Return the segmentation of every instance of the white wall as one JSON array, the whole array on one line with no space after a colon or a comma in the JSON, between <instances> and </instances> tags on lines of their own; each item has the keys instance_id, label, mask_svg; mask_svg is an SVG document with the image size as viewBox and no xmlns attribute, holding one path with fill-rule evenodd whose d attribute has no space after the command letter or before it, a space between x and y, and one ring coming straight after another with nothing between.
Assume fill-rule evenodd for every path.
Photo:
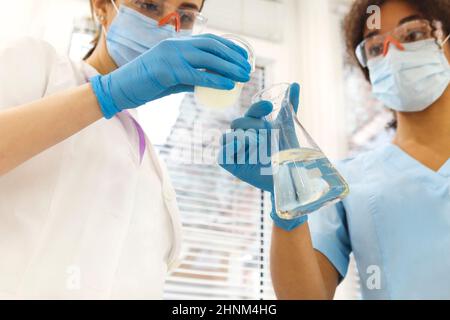
<instances>
[{"instance_id":1,"label":"white wall","mask_svg":"<svg viewBox=\"0 0 450 320\"><path fill-rule=\"evenodd\" d=\"M51 43L60 53L67 53L74 20L78 17L89 14L89 0L16 0L12 1L6 0L0 0L2 10L0 10L0 41L7 41L22 36L31 36L45 40Z\"/></svg>"},{"instance_id":2,"label":"white wall","mask_svg":"<svg viewBox=\"0 0 450 320\"><path fill-rule=\"evenodd\" d=\"M273 14L273 18L282 19L282 23L268 19L257 10L243 19L248 19L246 26L234 30L241 30L254 47L260 63L266 63L270 66L269 81L273 83L298 81L302 87L300 120L326 154L335 159L343 158L347 155L348 147L345 123L345 109L343 99L343 51L340 33L340 22L337 15L332 14L329 0L285 0L282 5L282 15ZM280 29L281 36L277 37L280 41L268 41L272 36L262 35L258 37L245 34L246 30L255 30L253 26L261 16L267 19L266 24L275 26ZM229 0L226 4L236 8L243 0ZM212 25L216 26L222 24L225 28L229 28L228 23L211 21ZM215 0L210 3L207 11L213 12L212 5L219 3ZM221 33L213 29L214 33Z\"/></svg>"}]
</instances>

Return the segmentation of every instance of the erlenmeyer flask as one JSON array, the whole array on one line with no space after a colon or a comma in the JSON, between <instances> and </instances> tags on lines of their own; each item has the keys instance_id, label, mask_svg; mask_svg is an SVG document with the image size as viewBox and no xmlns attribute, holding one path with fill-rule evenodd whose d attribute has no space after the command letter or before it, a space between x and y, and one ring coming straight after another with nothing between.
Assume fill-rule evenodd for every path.
<instances>
[{"instance_id":1,"label":"erlenmeyer flask","mask_svg":"<svg viewBox=\"0 0 450 320\"><path fill-rule=\"evenodd\" d=\"M279 217L286 220L291 220L315 211L322 207L342 200L349 192L348 185L304 128L298 120L290 100L290 84L278 84L253 96L253 103L264 100L272 102L274 110L266 119L271 125L271 146L272 154L271 158L274 183L274 191L276 211Z\"/></svg>"}]
</instances>

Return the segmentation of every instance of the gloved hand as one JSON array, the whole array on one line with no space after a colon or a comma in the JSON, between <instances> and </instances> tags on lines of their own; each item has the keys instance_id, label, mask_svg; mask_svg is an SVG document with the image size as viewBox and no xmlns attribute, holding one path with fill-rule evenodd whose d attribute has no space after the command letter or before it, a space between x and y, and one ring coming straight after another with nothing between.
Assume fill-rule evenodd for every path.
<instances>
[{"instance_id":1,"label":"gloved hand","mask_svg":"<svg viewBox=\"0 0 450 320\"><path fill-rule=\"evenodd\" d=\"M187 92L192 92L195 86L199 86L225 90L230 90L234 88L236 82L248 82L250 78L251 67L247 60L249 56L244 49L230 41L214 35L201 35L186 38L170 39L163 41L136 59L107 75L103 76L97 76L91 79L91 84L105 118L109 119L122 110L136 108L146 103L174 93Z\"/></svg>"},{"instance_id":2,"label":"gloved hand","mask_svg":"<svg viewBox=\"0 0 450 320\"><path fill-rule=\"evenodd\" d=\"M239 179L259 189L273 193L273 180L271 168L271 145L270 147L271 136L270 132L271 124L264 119L273 111L272 103L268 101L260 101L251 106L243 118L240 118L232 122L231 127L234 131L226 134L222 137L222 147L219 153L219 165ZM298 84L291 84L290 99L295 111L298 112L300 88ZM270 158L266 159L262 159L261 155L266 155Z\"/></svg>"},{"instance_id":3,"label":"gloved hand","mask_svg":"<svg viewBox=\"0 0 450 320\"><path fill-rule=\"evenodd\" d=\"M271 155L271 149L270 145L271 137L270 132L271 124L263 118L267 116L274 110L272 104L267 101L261 101L251 106L243 118L233 121L231 128L235 131L225 134L222 138L222 146L218 158L220 166L237 178L257 188L272 193L272 202L273 208L271 216L277 226L285 230L290 231L303 224L307 221L307 216L292 220L283 220L279 218L275 211L274 196L274 186L270 159L261 159L261 155L267 154L269 158ZM291 85L290 94L290 100L296 113L298 111L300 90L300 86L295 83Z\"/></svg>"}]
</instances>

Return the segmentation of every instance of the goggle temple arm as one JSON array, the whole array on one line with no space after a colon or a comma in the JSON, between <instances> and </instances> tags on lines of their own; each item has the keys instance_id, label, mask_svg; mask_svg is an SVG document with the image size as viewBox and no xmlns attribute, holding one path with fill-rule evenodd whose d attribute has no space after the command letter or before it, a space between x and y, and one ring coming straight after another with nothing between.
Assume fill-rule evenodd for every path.
<instances>
[{"instance_id":1,"label":"goggle temple arm","mask_svg":"<svg viewBox=\"0 0 450 320\"><path fill-rule=\"evenodd\" d=\"M442 44L441 42L441 47L445 47L443 46L448 42L450 38L450 33L445 40L443 40Z\"/></svg>"},{"instance_id":2,"label":"goggle temple arm","mask_svg":"<svg viewBox=\"0 0 450 320\"><path fill-rule=\"evenodd\" d=\"M110 0L110 1L117 13L119 12L119 7L118 9L116 2L115 4L115 0Z\"/></svg>"},{"instance_id":3,"label":"goggle temple arm","mask_svg":"<svg viewBox=\"0 0 450 320\"><path fill-rule=\"evenodd\" d=\"M366 58L361 45L360 45L356 48L355 52L357 59L359 62L363 67L367 67L367 58Z\"/></svg>"},{"instance_id":4,"label":"goggle temple arm","mask_svg":"<svg viewBox=\"0 0 450 320\"><path fill-rule=\"evenodd\" d=\"M161 27L166 25L169 24L172 19L175 19L175 28L176 32L180 32L181 30L181 18L179 13L177 12L173 12L164 17L159 21L158 26Z\"/></svg>"}]
</instances>

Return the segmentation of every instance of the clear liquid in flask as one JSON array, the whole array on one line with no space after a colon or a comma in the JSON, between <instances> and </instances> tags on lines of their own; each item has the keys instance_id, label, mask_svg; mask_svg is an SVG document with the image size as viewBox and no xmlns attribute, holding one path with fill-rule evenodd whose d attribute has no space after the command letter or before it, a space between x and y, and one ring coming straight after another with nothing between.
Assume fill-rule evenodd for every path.
<instances>
[{"instance_id":1,"label":"clear liquid in flask","mask_svg":"<svg viewBox=\"0 0 450 320\"><path fill-rule=\"evenodd\" d=\"M341 200L349 194L349 187L345 181L322 152L318 150L303 148L301 149L293 149L281 152L272 156L272 164L274 172L274 177L275 203L278 216L283 219L290 220L307 214L315 211L326 205L332 204Z\"/></svg>"}]
</instances>

